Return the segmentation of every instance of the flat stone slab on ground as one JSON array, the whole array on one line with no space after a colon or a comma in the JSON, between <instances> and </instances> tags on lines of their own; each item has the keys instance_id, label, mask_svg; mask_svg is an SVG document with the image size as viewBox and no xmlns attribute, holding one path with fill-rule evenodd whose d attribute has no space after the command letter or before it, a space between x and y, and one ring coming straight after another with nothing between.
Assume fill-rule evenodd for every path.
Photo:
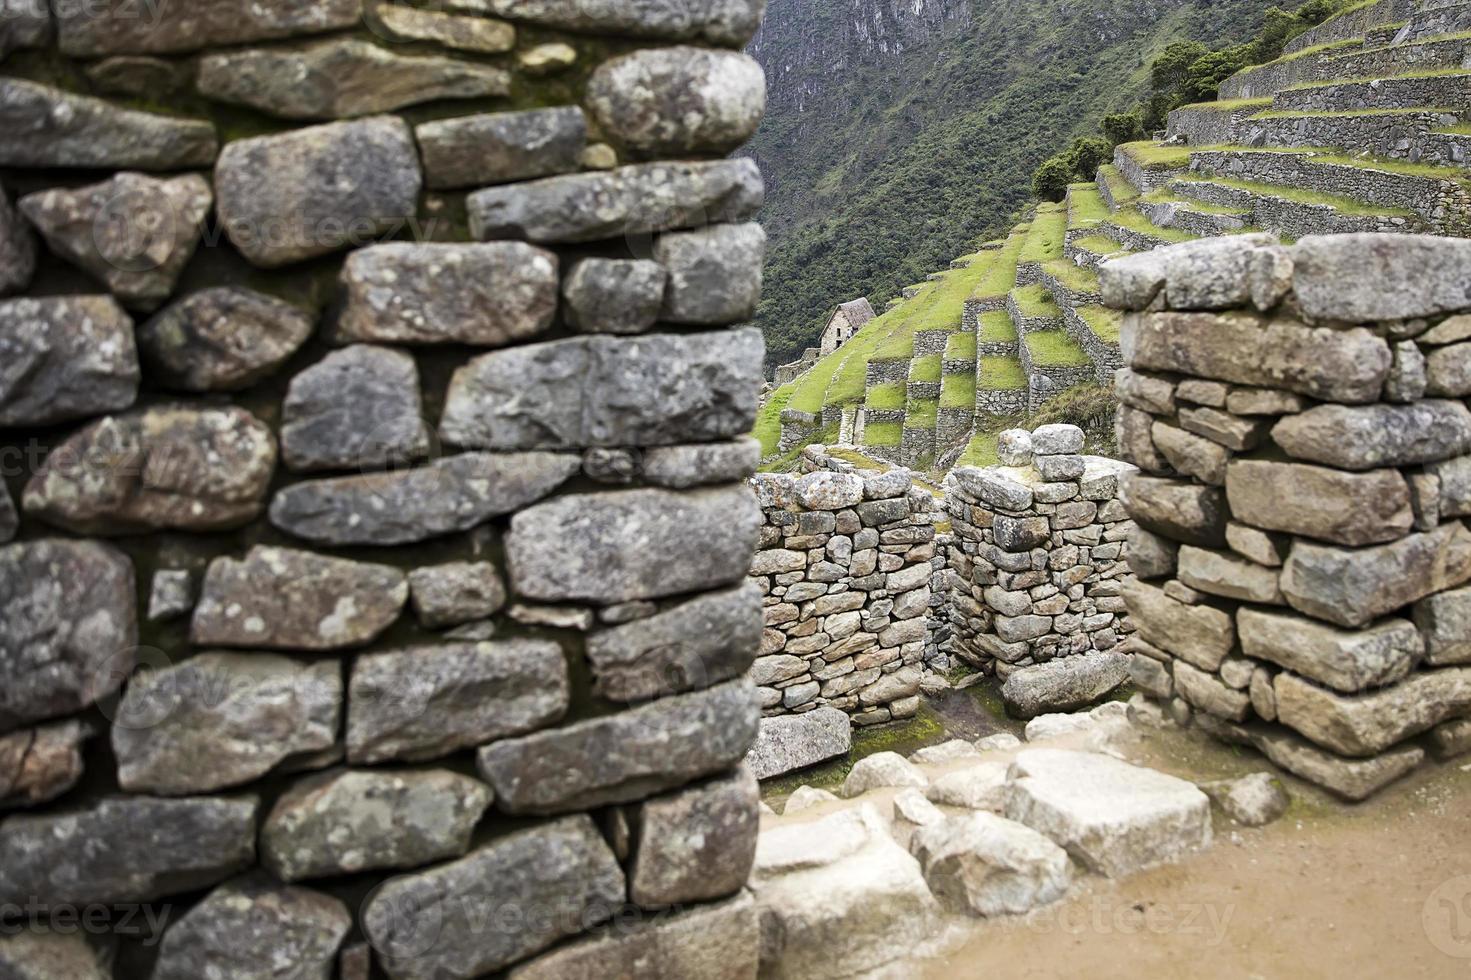
<instances>
[{"instance_id":1,"label":"flat stone slab on ground","mask_svg":"<svg viewBox=\"0 0 1471 980\"><path fill-rule=\"evenodd\" d=\"M846 755L851 749L851 724L846 714L836 709L820 708L805 714L765 718L761 721L756 743L747 757L746 762L759 779L766 779L810 766L838 756Z\"/></svg>"}]
</instances>

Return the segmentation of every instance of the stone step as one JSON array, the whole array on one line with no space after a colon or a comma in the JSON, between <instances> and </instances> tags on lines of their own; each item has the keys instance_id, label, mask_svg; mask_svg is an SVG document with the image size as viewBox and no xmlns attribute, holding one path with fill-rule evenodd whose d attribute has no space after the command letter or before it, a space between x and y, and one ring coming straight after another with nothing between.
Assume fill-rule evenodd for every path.
<instances>
[{"instance_id":1,"label":"stone step","mask_svg":"<svg viewBox=\"0 0 1471 980\"><path fill-rule=\"evenodd\" d=\"M1312 234L1345 234L1363 232L1420 232L1428 230L1424 219L1408 210L1371 207L1351 198L1264 183L1255 183L1232 178L1196 177L1177 179L1170 189L1183 197L1239 209L1251 226L1296 238Z\"/></svg>"},{"instance_id":2,"label":"stone step","mask_svg":"<svg viewBox=\"0 0 1471 980\"><path fill-rule=\"evenodd\" d=\"M1412 15L1406 23L1395 32L1390 43L1399 44L1464 33L1471 29L1471 3L1460 2L1424 6Z\"/></svg>"},{"instance_id":3,"label":"stone step","mask_svg":"<svg viewBox=\"0 0 1471 980\"><path fill-rule=\"evenodd\" d=\"M1041 268L1042 284L1063 308L1082 305L1091 305L1101 302L1100 286L1097 274L1089 268L1081 267L1072 260L1065 258L1044 263Z\"/></svg>"},{"instance_id":4,"label":"stone step","mask_svg":"<svg viewBox=\"0 0 1471 980\"><path fill-rule=\"evenodd\" d=\"M1159 192L1140 201L1138 208L1155 226L1184 231L1196 236L1205 237L1238 233L1250 227L1250 212L1246 209L1217 202L1182 199Z\"/></svg>"},{"instance_id":5,"label":"stone step","mask_svg":"<svg viewBox=\"0 0 1471 980\"><path fill-rule=\"evenodd\" d=\"M1409 43L1367 48L1355 51L1334 52L1316 61L1317 80L1358 79L1403 75L1412 72L1468 68L1467 59L1471 52L1471 34L1458 34L1446 37L1426 38Z\"/></svg>"},{"instance_id":6,"label":"stone step","mask_svg":"<svg viewBox=\"0 0 1471 980\"><path fill-rule=\"evenodd\" d=\"M1123 316L1120 312L1098 305L1086 305L1065 308L1064 329L1087 354L1095 366L1095 375L1100 382L1107 382L1124 363L1120 348L1120 333Z\"/></svg>"},{"instance_id":7,"label":"stone step","mask_svg":"<svg viewBox=\"0 0 1471 980\"><path fill-rule=\"evenodd\" d=\"M1369 110L1352 113L1262 113L1248 119L1238 142L1251 146L1284 147L1351 147L1355 153L1419 163L1459 165L1456 155L1462 142L1452 128L1459 124L1459 114L1452 110L1418 109L1414 110Z\"/></svg>"},{"instance_id":8,"label":"stone step","mask_svg":"<svg viewBox=\"0 0 1471 980\"><path fill-rule=\"evenodd\" d=\"M1316 82L1287 89L1278 93L1273 100L1273 109L1285 112L1350 112L1369 109L1411 109L1441 106L1471 106L1471 73L1457 69L1428 74L1346 81Z\"/></svg>"},{"instance_id":9,"label":"stone step","mask_svg":"<svg viewBox=\"0 0 1471 980\"><path fill-rule=\"evenodd\" d=\"M1090 235L1079 236L1070 240L1065 247L1065 258L1084 268L1096 270L1106 259L1134 254L1134 250L1123 245L1103 233L1101 228Z\"/></svg>"},{"instance_id":10,"label":"stone step","mask_svg":"<svg viewBox=\"0 0 1471 980\"><path fill-rule=\"evenodd\" d=\"M1327 43L1342 42L1375 35L1386 25L1396 25L1395 31L1417 7L1415 0L1380 0L1376 3L1356 4L1328 19L1289 42L1285 50L1288 55Z\"/></svg>"},{"instance_id":11,"label":"stone step","mask_svg":"<svg viewBox=\"0 0 1471 980\"><path fill-rule=\"evenodd\" d=\"M1219 98L1224 101L1243 99L1269 98L1279 91L1302 83L1337 77L1344 78L1360 77L1355 74L1337 73L1324 76L1323 66L1347 54L1357 53L1362 50L1361 40L1336 41L1321 48L1309 48L1290 54L1270 63L1245 69L1225 80L1219 88ZM1386 72L1383 74L1396 74L1400 72Z\"/></svg>"},{"instance_id":12,"label":"stone step","mask_svg":"<svg viewBox=\"0 0 1471 980\"><path fill-rule=\"evenodd\" d=\"M1156 225L1136 207L1132 206L1116 211L1110 220L1101 224L1101 231L1109 238L1119 242L1134 251L1147 251L1192 240L1201 236L1178 229L1166 228Z\"/></svg>"}]
</instances>

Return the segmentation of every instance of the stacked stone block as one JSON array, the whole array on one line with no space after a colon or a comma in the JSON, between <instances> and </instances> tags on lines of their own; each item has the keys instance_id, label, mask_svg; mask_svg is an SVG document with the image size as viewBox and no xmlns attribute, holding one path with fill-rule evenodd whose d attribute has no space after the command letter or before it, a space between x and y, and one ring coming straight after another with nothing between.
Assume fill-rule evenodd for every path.
<instances>
[{"instance_id":1,"label":"stacked stone block","mask_svg":"<svg viewBox=\"0 0 1471 980\"><path fill-rule=\"evenodd\" d=\"M758 26L759 0L650 4L504 0L428 7L371 0L219 0L153 5L30 1L0 11L0 492L0 975L61 978L454 977L755 977L758 934L746 884L759 820L756 780L741 766L761 716L747 673L761 640L761 595L745 582L762 518L747 484L760 450L749 438L762 371L763 341L745 322L759 299L764 234L751 221L763 197L756 166L727 156L753 132L765 104L761 70L739 50Z\"/></svg>"},{"instance_id":2,"label":"stacked stone block","mask_svg":"<svg viewBox=\"0 0 1471 980\"><path fill-rule=\"evenodd\" d=\"M804 455L805 474L758 474L752 481L764 515L759 547L750 568L753 585L764 597L764 632L752 673L766 716L809 712L824 706L847 712L855 725L875 725L915 715L928 649L937 653L940 641L931 626L936 551L933 495L914 485L909 471L860 472L832 467L821 453L809 449Z\"/></svg>"},{"instance_id":3,"label":"stacked stone block","mask_svg":"<svg viewBox=\"0 0 1471 980\"><path fill-rule=\"evenodd\" d=\"M1116 647L1132 628L1124 618L1123 585L1127 572L1122 549L1133 527L1118 497L1119 479L1134 468L1114 460L1082 455L1084 431L1072 425L1048 425L1031 432L1010 429L999 437L1001 466L985 468L961 467L948 474L945 487L953 537L950 553L952 652L963 661L1006 679L1015 669Z\"/></svg>"},{"instance_id":4,"label":"stacked stone block","mask_svg":"<svg viewBox=\"0 0 1471 980\"><path fill-rule=\"evenodd\" d=\"M1119 445L1142 471L1124 481L1123 500L1140 527L1129 546L1137 578L1124 591L1138 634L1134 647L1134 681L1175 713L1224 739L1254 746L1283 768L1352 800L1365 798L1420 764L1428 750L1447 756L1467 750L1471 692L1471 533L1463 519L1471 515L1471 373L1471 304L1464 287L1471 273L1471 242L1417 236L1355 235L1304 239L1289 249L1264 236L1201 242L1110 263L1102 270L1106 301L1130 312L1123 331L1130 367L1120 373Z\"/></svg>"}]
</instances>

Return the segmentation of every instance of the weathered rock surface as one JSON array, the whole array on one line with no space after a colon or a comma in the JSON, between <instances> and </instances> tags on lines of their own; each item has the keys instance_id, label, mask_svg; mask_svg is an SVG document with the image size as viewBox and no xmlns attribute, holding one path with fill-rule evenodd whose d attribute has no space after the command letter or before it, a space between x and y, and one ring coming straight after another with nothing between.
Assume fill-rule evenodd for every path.
<instances>
[{"instance_id":1,"label":"weathered rock surface","mask_svg":"<svg viewBox=\"0 0 1471 980\"><path fill-rule=\"evenodd\" d=\"M1120 497L1133 519L1142 527L1173 540L1205 547L1222 547L1225 543L1225 528L1229 518L1226 496L1220 489L1173 480L1130 474L1119 482Z\"/></svg>"},{"instance_id":2,"label":"weathered rock surface","mask_svg":"<svg viewBox=\"0 0 1471 980\"><path fill-rule=\"evenodd\" d=\"M1294 266L1294 289L1298 302L1309 317L1354 322L1406 319L1459 311L1469 305L1464 280L1471 261L1463 242L1420 236L1407 240L1392 234L1367 233L1329 236L1306 236L1289 250Z\"/></svg>"},{"instance_id":3,"label":"weathered rock surface","mask_svg":"<svg viewBox=\"0 0 1471 980\"><path fill-rule=\"evenodd\" d=\"M435 189L479 187L578 172L587 142L587 124L581 108L572 106L516 112L480 114L425 123L415 128L415 134L421 150L427 185Z\"/></svg>"},{"instance_id":4,"label":"weathered rock surface","mask_svg":"<svg viewBox=\"0 0 1471 980\"><path fill-rule=\"evenodd\" d=\"M424 421L417 366L413 358L402 351L366 345L357 345L333 352L292 379L283 404L281 436L283 456L288 466L301 472L340 469L378 469L422 458L429 450L430 434Z\"/></svg>"},{"instance_id":5,"label":"weathered rock surface","mask_svg":"<svg viewBox=\"0 0 1471 980\"><path fill-rule=\"evenodd\" d=\"M302 977L330 977L339 946L352 928L352 916L341 900L309 889L280 885L263 873L253 872L218 887L180 918L165 934L153 975L154 980L194 980L214 974L244 980L275 980L284 974Z\"/></svg>"},{"instance_id":6,"label":"weathered rock surface","mask_svg":"<svg viewBox=\"0 0 1471 980\"><path fill-rule=\"evenodd\" d=\"M923 789L929 785L929 780L918 768L895 752L880 752L863 758L855 764L845 780L841 793L844 798L853 798L873 789L893 787L911 787Z\"/></svg>"},{"instance_id":7,"label":"weathered rock surface","mask_svg":"<svg viewBox=\"0 0 1471 980\"><path fill-rule=\"evenodd\" d=\"M910 762L919 765L939 764L944 765L960 761L980 758L981 752L976 746L962 738L957 738L945 742L923 748L911 754L908 758Z\"/></svg>"},{"instance_id":8,"label":"weathered rock surface","mask_svg":"<svg viewBox=\"0 0 1471 980\"><path fill-rule=\"evenodd\" d=\"M782 815L792 815L822 804L839 801L840 797L830 791L803 785L793 792L784 805Z\"/></svg>"},{"instance_id":9,"label":"weathered rock surface","mask_svg":"<svg viewBox=\"0 0 1471 980\"><path fill-rule=\"evenodd\" d=\"M1001 694L1009 713L1019 718L1029 719L1045 713L1072 711L1090 705L1118 687L1128 679L1127 657L1111 652L1096 652L1080 656L1065 657L1015 671L1006 680L1001 689Z\"/></svg>"},{"instance_id":10,"label":"weathered rock surface","mask_svg":"<svg viewBox=\"0 0 1471 980\"><path fill-rule=\"evenodd\" d=\"M0 9L4 15L0 20L0 59L15 50L48 46L53 41L54 33L49 4L35 0L8 0Z\"/></svg>"},{"instance_id":11,"label":"weathered rock surface","mask_svg":"<svg viewBox=\"0 0 1471 980\"><path fill-rule=\"evenodd\" d=\"M99 3L63 4L56 11L59 43L64 53L79 57L131 53L169 53L309 34L355 26L362 14L362 0L327 0L304 6L291 0L257 0L245 6L233 0L202 0L175 8L171 4L150 10L151 16L142 16L138 8L126 0L103 0Z\"/></svg>"},{"instance_id":12,"label":"weathered rock surface","mask_svg":"<svg viewBox=\"0 0 1471 980\"><path fill-rule=\"evenodd\" d=\"M1218 674L1202 670L1187 662L1177 661L1173 668L1173 677L1177 693L1191 706L1218 718L1239 722L1246 720L1251 710L1250 694L1245 690L1228 686Z\"/></svg>"},{"instance_id":13,"label":"weathered rock surface","mask_svg":"<svg viewBox=\"0 0 1471 980\"><path fill-rule=\"evenodd\" d=\"M72 296L17 299L0 302L0 413L0 426L19 427L49 425L130 407L137 397L140 375L131 319L110 296Z\"/></svg>"},{"instance_id":14,"label":"weathered rock surface","mask_svg":"<svg viewBox=\"0 0 1471 980\"><path fill-rule=\"evenodd\" d=\"M1254 727L1249 730L1247 740L1275 764L1304 779L1322 786L1351 801L1364 800L1417 767L1424 760L1425 750L1417 746L1402 746L1369 759L1346 759L1334 753L1327 752L1289 731Z\"/></svg>"},{"instance_id":15,"label":"weathered rock surface","mask_svg":"<svg viewBox=\"0 0 1471 980\"><path fill-rule=\"evenodd\" d=\"M1272 605L1283 605L1284 601L1279 585L1279 573L1274 569L1265 567L1228 552L1197 548L1187 545L1181 547L1178 554L1178 579L1186 586L1203 593L1241 601Z\"/></svg>"},{"instance_id":16,"label":"weathered rock surface","mask_svg":"<svg viewBox=\"0 0 1471 980\"><path fill-rule=\"evenodd\" d=\"M1463 716L1471 706L1471 668L1462 667L1415 673L1394 686L1351 697L1326 690L1284 671L1274 681L1279 721L1340 756L1370 757L1452 718Z\"/></svg>"},{"instance_id":17,"label":"weathered rock surface","mask_svg":"<svg viewBox=\"0 0 1471 980\"><path fill-rule=\"evenodd\" d=\"M412 868L462 856L470 849L472 832L494 797L489 787L471 777L444 770L412 771L371 771L337 770L301 779L281 796L263 823L260 842L262 863L278 878L287 882L389 868Z\"/></svg>"},{"instance_id":18,"label":"weathered rock surface","mask_svg":"<svg viewBox=\"0 0 1471 980\"><path fill-rule=\"evenodd\" d=\"M750 39L759 24L764 6L761 0L695 0L675 6L640 4L608 4L593 0L488 0L490 11L509 19L545 25L582 33L609 34L670 40L700 40L723 46L742 46Z\"/></svg>"},{"instance_id":19,"label":"weathered rock surface","mask_svg":"<svg viewBox=\"0 0 1471 980\"><path fill-rule=\"evenodd\" d=\"M588 82L587 103L603 132L626 152L642 159L710 154L722 157L743 144L754 132L764 113L766 84L761 64L743 53L682 46L641 50L606 61L594 71Z\"/></svg>"},{"instance_id":20,"label":"weathered rock surface","mask_svg":"<svg viewBox=\"0 0 1471 980\"><path fill-rule=\"evenodd\" d=\"M1413 612L1413 619L1425 642L1426 663L1439 666L1471 662L1471 589L1462 588L1443 592L1429 596L1417 603Z\"/></svg>"},{"instance_id":21,"label":"weathered rock surface","mask_svg":"<svg viewBox=\"0 0 1471 980\"><path fill-rule=\"evenodd\" d=\"M567 945L511 969L507 980L605 980L609 977L636 977L651 980L744 980L757 975L760 945L760 926L752 897L743 894L720 904L700 906L673 916L660 916L649 922L623 926Z\"/></svg>"},{"instance_id":22,"label":"weathered rock surface","mask_svg":"<svg viewBox=\"0 0 1471 980\"><path fill-rule=\"evenodd\" d=\"M0 974L12 980L53 980L64 977L68 980L112 980L113 973L106 948L95 946L79 931L64 933L35 928L29 928L0 937ZM3 40L3 28L0 28L0 40Z\"/></svg>"},{"instance_id":23,"label":"weathered rock surface","mask_svg":"<svg viewBox=\"0 0 1471 980\"><path fill-rule=\"evenodd\" d=\"M1384 468L1362 473L1348 473L1325 467L1264 460L1235 460L1226 469L1227 498L1233 518L1260 529L1286 532L1338 544L1358 546L1395 540L1409 531L1414 521L1408 484L1398 471Z\"/></svg>"},{"instance_id":24,"label":"weathered rock surface","mask_svg":"<svg viewBox=\"0 0 1471 980\"><path fill-rule=\"evenodd\" d=\"M52 253L77 265L102 282L125 304L151 310L168 298L195 250L214 200L209 182L196 173L162 180L138 173L124 172L105 182L75 189L52 189L22 197L17 205L45 239Z\"/></svg>"},{"instance_id":25,"label":"weathered rock surface","mask_svg":"<svg viewBox=\"0 0 1471 980\"><path fill-rule=\"evenodd\" d=\"M433 42L446 47L482 54L498 54L514 50L517 31L510 23L482 16L463 16L434 9L423 9L381 2L371 9L370 15L376 28L397 40ZM483 9L472 2L453 9L479 10Z\"/></svg>"},{"instance_id":26,"label":"weathered rock surface","mask_svg":"<svg viewBox=\"0 0 1471 980\"><path fill-rule=\"evenodd\" d=\"M1433 593L1452 588L1471 580L1471 531L1458 521L1429 532L1410 535L1390 544L1350 550L1298 541L1293 547L1282 573L1282 589L1290 605L1303 613L1346 627L1357 628Z\"/></svg>"},{"instance_id":27,"label":"weathered rock surface","mask_svg":"<svg viewBox=\"0 0 1471 980\"><path fill-rule=\"evenodd\" d=\"M740 222L752 218L763 202L764 194L759 168L748 159L707 162L643 164L596 173L557 176L511 186L487 188L469 195L467 203L472 237L480 240L518 238L540 243L586 242L677 230L724 222Z\"/></svg>"},{"instance_id":28,"label":"weathered rock surface","mask_svg":"<svg viewBox=\"0 0 1471 980\"><path fill-rule=\"evenodd\" d=\"M625 900L623 872L589 816L577 815L498 838L457 861L391 880L373 893L362 910L362 926L385 969L397 980L436 980L445 976L472 977L499 970L611 916ZM482 912L497 909L555 909L557 914L528 916L513 929L487 927Z\"/></svg>"},{"instance_id":29,"label":"weathered rock surface","mask_svg":"<svg viewBox=\"0 0 1471 980\"><path fill-rule=\"evenodd\" d=\"M336 329L341 338L352 341L410 344L462 343L483 346L502 346L543 333L550 325L557 308L558 260L554 253L517 242L481 244L391 243L363 248L349 255L342 276L347 288L347 304Z\"/></svg>"},{"instance_id":30,"label":"weathered rock surface","mask_svg":"<svg viewBox=\"0 0 1471 980\"><path fill-rule=\"evenodd\" d=\"M1156 771L1133 766L1107 756L1052 749L1032 749L1021 753L1013 763L1006 816L1048 836L1091 870L1109 877L1122 877L1153 866L1177 861L1189 852L1207 847L1211 841L1210 800L1190 783Z\"/></svg>"},{"instance_id":31,"label":"weathered rock surface","mask_svg":"<svg viewBox=\"0 0 1471 980\"><path fill-rule=\"evenodd\" d=\"M752 437L744 437L729 442L683 446L657 447L644 453L644 478L655 485L671 489L687 489L699 486L741 481L750 477L760 465L761 444Z\"/></svg>"},{"instance_id":32,"label":"weathered rock surface","mask_svg":"<svg viewBox=\"0 0 1471 980\"><path fill-rule=\"evenodd\" d=\"M594 692L616 702L630 702L707 687L743 675L751 666L761 641L762 619L760 592L750 583L701 596L657 614L624 625L592 633L587 640L586 655L594 676Z\"/></svg>"},{"instance_id":33,"label":"weathered rock surface","mask_svg":"<svg viewBox=\"0 0 1471 980\"><path fill-rule=\"evenodd\" d=\"M22 291L30 282L35 272L36 260L36 245L30 229L12 203L6 190L0 186L0 296Z\"/></svg>"},{"instance_id":34,"label":"weathered rock surface","mask_svg":"<svg viewBox=\"0 0 1471 980\"><path fill-rule=\"evenodd\" d=\"M453 562L441 565L416 569L408 575L411 592L411 604L422 626L432 629L453 626L491 617L505 605L507 594L500 575L494 564L487 562Z\"/></svg>"},{"instance_id":35,"label":"weathered rock surface","mask_svg":"<svg viewBox=\"0 0 1471 980\"><path fill-rule=\"evenodd\" d=\"M352 764L368 764L392 760L421 761L541 728L561 720L571 701L566 659L559 645L549 641L517 639L482 643L454 643L359 656L351 672L347 726L347 757Z\"/></svg>"},{"instance_id":36,"label":"weathered rock surface","mask_svg":"<svg viewBox=\"0 0 1471 980\"><path fill-rule=\"evenodd\" d=\"M749 328L705 334L624 337L592 336L517 347L480 356L455 372L449 388L439 434L448 443L465 447L501 450L673 445L727 439L747 433L754 415L765 344L759 331Z\"/></svg>"},{"instance_id":37,"label":"weathered rock surface","mask_svg":"<svg viewBox=\"0 0 1471 980\"><path fill-rule=\"evenodd\" d=\"M740 485L679 493L648 488L591 495L569 494L514 514L506 544L511 584L518 594L542 601L580 600L609 604L706 590L742 580L747 572L748 556L754 552L761 516L754 497L747 488ZM629 541L641 542L637 551L626 546Z\"/></svg>"},{"instance_id":38,"label":"weathered rock surface","mask_svg":"<svg viewBox=\"0 0 1471 980\"><path fill-rule=\"evenodd\" d=\"M181 406L160 407L103 419L83 429L54 450L27 485L21 502L26 513L80 534L116 535L158 530L210 531L237 528L253 520L264 507L264 498L275 469L277 448L269 427L244 409L229 407L198 409Z\"/></svg>"},{"instance_id":39,"label":"weathered rock surface","mask_svg":"<svg viewBox=\"0 0 1471 980\"><path fill-rule=\"evenodd\" d=\"M247 783L280 768L309 762L335 748L343 700L340 666L334 661L307 663L269 654L205 653L172 667L154 670L133 679L121 701L111 734L120 785L125 791L173 796L207 792Z\"/></svg>"},{"instance_id":40,"label":"weathered rock surface","mask_svg":"<svg viewBox=\"0 0 1471 980\"><path fill-rule=\"evenodd\" d=\"M330 253L347 246L366 244L379 234L396 229L416 214L422 179L417 153L408 125L396 117L378 117L295 130L287 133L231 141L221 154L214 174L219 219L232 243L256 266L271 268Z\"/></svg>"},{"instance_id":41,"label":"weathered rock surface","mask_svg":"<svg viewBox=\"0 0 1471 980\"><path fill-rule=\"evenodd\" d=\"M221 556L210 564L192 621L191 640L197 645L272 649L326 651L355 647L373 640L397 619L409 593L404 573L388 566L348 561L290 549L256 546L241 560Z\"/></svg>"},{"instance_id":42,"label":"weathered rock surface","mask_svg":"<svg viewBox=\"0 0 1471 980\"><path fill-rule=\"evenodd\" d=\"M137 342L152 379L174 389L193 392L235 391L247 388L276 372L306 341L314 329L314 318L302 309L270 296L243 287L216 287L195 292L166 308L137 329Z\"/></svg>"},{"instance_id":43,"label":"weathered rock surface","mask_svg":"<svg viewBox=\"0 0 1471 980\"><path fill-rule=\"evenodd\" d=\"M1215 670L1235 646L1235 630L1231 614L1207 605L1191 606L1172 598L1161 589L1138 581L1126 583L1121 589L1140 636L1151 644L1189 661L1204 669Z\"/></svg>"},{"instance_id":44,"label":"weathered rock surface","mask_svg":"<svg viewBox=\"0 0 1471 980\"><path fill-rule=\"evenodd\" d=\"M1271 662L1348 694L1402 680L1423 654L1426 645L1412 623L1402 619L1385 620L1365 629L1343 630L1297 615L1242 608L1236 616L1242 650L1247 656Z\"/></svg>"},{"instance_id":45,"label":"weathered rock surface","mask_svg":"<svg viewBox=\"0 0 1471 980\"><path fill-rule=\"evenodd\" d=\"M1260 772L1234 779L1215 781L1201 784L1201 789L1237 823L1244 826L1259 827L1273 822L1282 816L1290 805L1291 799L1281 781L1270 773Z\"/></svg>"},{"instance_id":46,"label":"weathered rock surface","mask_svg":"<svg viewBox=\"0 0 1471 980\"><path fill-rule=\"evenodd\" d=\"M9 136L0 147L0 167L168 170L211 165L220 149L215 129L209 122L123 109L111 102L67 92L50 86L14 78L0 78L0 125Z\"/></svg>"},{"instance_id":47,"label":"weathered rock surface","mask_svg":"<svg viewBox=\"0 0 1471 980\"><path fill-rule=\"evenodd\" d=\"M580 469L576 455L538 452L518 453L467 453L443 458L421 468L303 482L286 487L273 500L270 512L272 524L296 536L318 544L380 546L411 543L469 529L543 498Z\"/></svg>"},{"instance_id":48,"label":"weathered rock surface","mask_svg":"<svg viewBox=\"0 0 1471 980\"><path fill-rule=\"evenodd\" d=\"M701 325L721 325L748 320L753 316L761 296L766 234L758 223L720 225L693 231L672 233L660 237L654 245L654 256L668 272L668 286L664 296L662 318L668 322Z\"/></svg>"},{"instance_id":49,"label":"weathered rock surface","mask_svg":"<svg viewBox=\"0 0 1471 980\"><path fill-rule=\"evenodd\" d=\"M740 891L750 875L756 849L760 821L758 781L743 766L733 774L694 787L648 800L637 807L633 820L637 830L637 842L628 871L630 901L643 908L675 906L727 897Z\"/></svg>"},{"instance_id":50,"label":"weathered rock surface","mask_svg":"<svg viewBox=\"0 0 1471 980\"><path fill-rule=\"evenodd\" d=\"M495 789L499 808L509 813L549 814L636 800L733 767L745 756L755 738L759 714L753 686L734 680L706 691L670 697L612 716L575 723L562 728L487 745L479 751L479 770Z\"/></svg>"},{"instance_id":51,"label":"weathered rock surface","mask_svg":"<svg viewBox=\"0 0 1471 980\"><path fill-rule=\"evenodd\" d=\"M896 794L893 805L894 821L905 821L917 827L931 826L946 821L946 817L919 789L909 788Z\"/></svg>"},{"instance_id":52,"label":"weathered rock surface","mask_svg":"<svg viewBox=\"0 0 1471 980\"><path fill-rule=\"evenodd\" d=\"M1322 405L1280 420L1272 430L1272 439L1291 456L1347 470L1361 471L1383 466L1402 466L1439 461L1471 452L1471 411L1459 401L1428 400L1406 405L1381 404L1366 406Z\"/></svg>"},{"instance_id":53,"label":"weathered rock surface","mask_svg":"<svg viewBox=\"0 0 1471 980\"><path fill-rule=\"evenodd\" d=\"M988 916L1024 913L1065 896L1072 879L1072 867L1066 852L1046 837L1025 826L990 813L979 812L955 817L917 831L910 841L910 850L919 860L930 889L945 908L954 913Z\"/></svg>"},{"instance_id":54,"label":"weathered rock surface","mask_svg":"<svg viewBox=\"0 0 1471 980\"><path fill-rule=\"evenodd\" d=\"M1009 768L1008 763L987 761L940 776L927 789L925 795L932 803L969 809L989 811L1000 813L1005 810L1006 798L1005 785Z\"/></svg>"},{"instance_id":55,"label":"weathered rock surface","mask_svg":"<svg viewBox=\"0 0 1471 980\"><path fill-rule=\"evenodd\" d=\"M574 262L563 282L564 316L570 326L592 333L637 334L649 329L658 319L663 306L668 274L663 266L654 261L587 258Z\"/></svg>"},{"instance_id":56,"label":"weathered rock surface","mask_svg":"<svg viewBox=\"0 0 1471 980\"><path fill-rule=\"evenodd\" d=\"M200 61L197 85L201 94L217 101L247 106L281 118L300 120L330 120L392 111L408 106L444 99L478 98L508 95L511 78L504 69L450 58L406 56L358 39L337 39L304 47L246 49L205 55Z\"/></svg>"},{"instance_id":57,"label":"weathered rock surface","mask_svg":"<svg viewBox=\"0 0 1471 980\"><path fill-rule=\"evenodd\" d=\"M87 722L71 719L0 735L0 810L29 807L55 799L70 790L83 776L82 746L94 731ZM4 954L0 951L0 967L5 963Z\"/></svg>"},{"instance_id":58,"label":"weathered rock surface","mask_svg":"<svg viewBox=\"0 0 1471 980\"><path fill-rule=\"evenodd\" d=\"M123 903L147 901L204 888L222 881L255 862L256 797L203 797L168 800L145 797L107 798L70 814L14 815L0 825L0 900L12 903L38 901L50 904Z\"/></svg>"},{"instance_id":59,"label":"weathered rock surface","mask_svg":"<svg viewBox=\"0 0 1471 980\"><path fill-rule=\"evenodd\" d=\"M761 718L756 743L745 760L758 779L765 779L810 766L834 757L847 754L851 747L851 724L844 712L824 707L799 715Z\"/></svg>"},{"instance_id":60,"label":"weathered rock surface","mask_svg":"<svg viewBox=\"0 0 1471 980\"><path fill-rule=\"evenodd\" d=\"M133 668L138 635L132 562L120 551L99 543L53 539L19 543L0 548L0 676L7 678L0 690L0 733L20 726L76 712L113 693Z\"/></svg>"},{"instance_id":61,"label":"weathered rock surface","mask_svg":"<svg viewBox=\"0 0 1471 980\"><path fill-rule=\"evenodd\" d=\"M1271 308L1284 290L1263 290L1274 269L1284 259L1289 276L1292 264L1276 238L1265 233L1196 240L1166 249L1133 255L1110 262L1101 275L1101 288L1106 303L1120 309L1149 309L1158 298L1176 310L1215 310L1247 305L1256 294L1263 298L1262 308Z\"/></svg>"}]
</instances>

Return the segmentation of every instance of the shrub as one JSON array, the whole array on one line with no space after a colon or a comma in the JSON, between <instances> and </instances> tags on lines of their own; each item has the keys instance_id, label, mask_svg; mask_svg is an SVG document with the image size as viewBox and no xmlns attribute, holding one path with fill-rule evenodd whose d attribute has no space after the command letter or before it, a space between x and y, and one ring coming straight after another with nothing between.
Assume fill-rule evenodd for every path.
<instances>
[{"instance_id":1,"label":"shrub","mask_svg":"<svg viewBox=\"0 0 1471 980\"><path fill-rule=\"evenodd\" d=\"M1070 161L1064 156L1057 156L1046 161L1037 169L1033 181L1033 193L1040 200L1051 202L1060 202L1065 198L1068 186L1074 180L1074 169Z\"/></svg>"},{"instance_id":2,"label":"shrub","mask_svg":"<svg viewBox=\"0 0 1471 980\"><path fill-rule=\"evenodd\" d=\"M1101 128L1106 139L1116 146L1120 144L1135 142L1144 139L1145 133L1139 109L1132 112L1115 114L1104 117Z\"/></svg>"}]
</instances>

